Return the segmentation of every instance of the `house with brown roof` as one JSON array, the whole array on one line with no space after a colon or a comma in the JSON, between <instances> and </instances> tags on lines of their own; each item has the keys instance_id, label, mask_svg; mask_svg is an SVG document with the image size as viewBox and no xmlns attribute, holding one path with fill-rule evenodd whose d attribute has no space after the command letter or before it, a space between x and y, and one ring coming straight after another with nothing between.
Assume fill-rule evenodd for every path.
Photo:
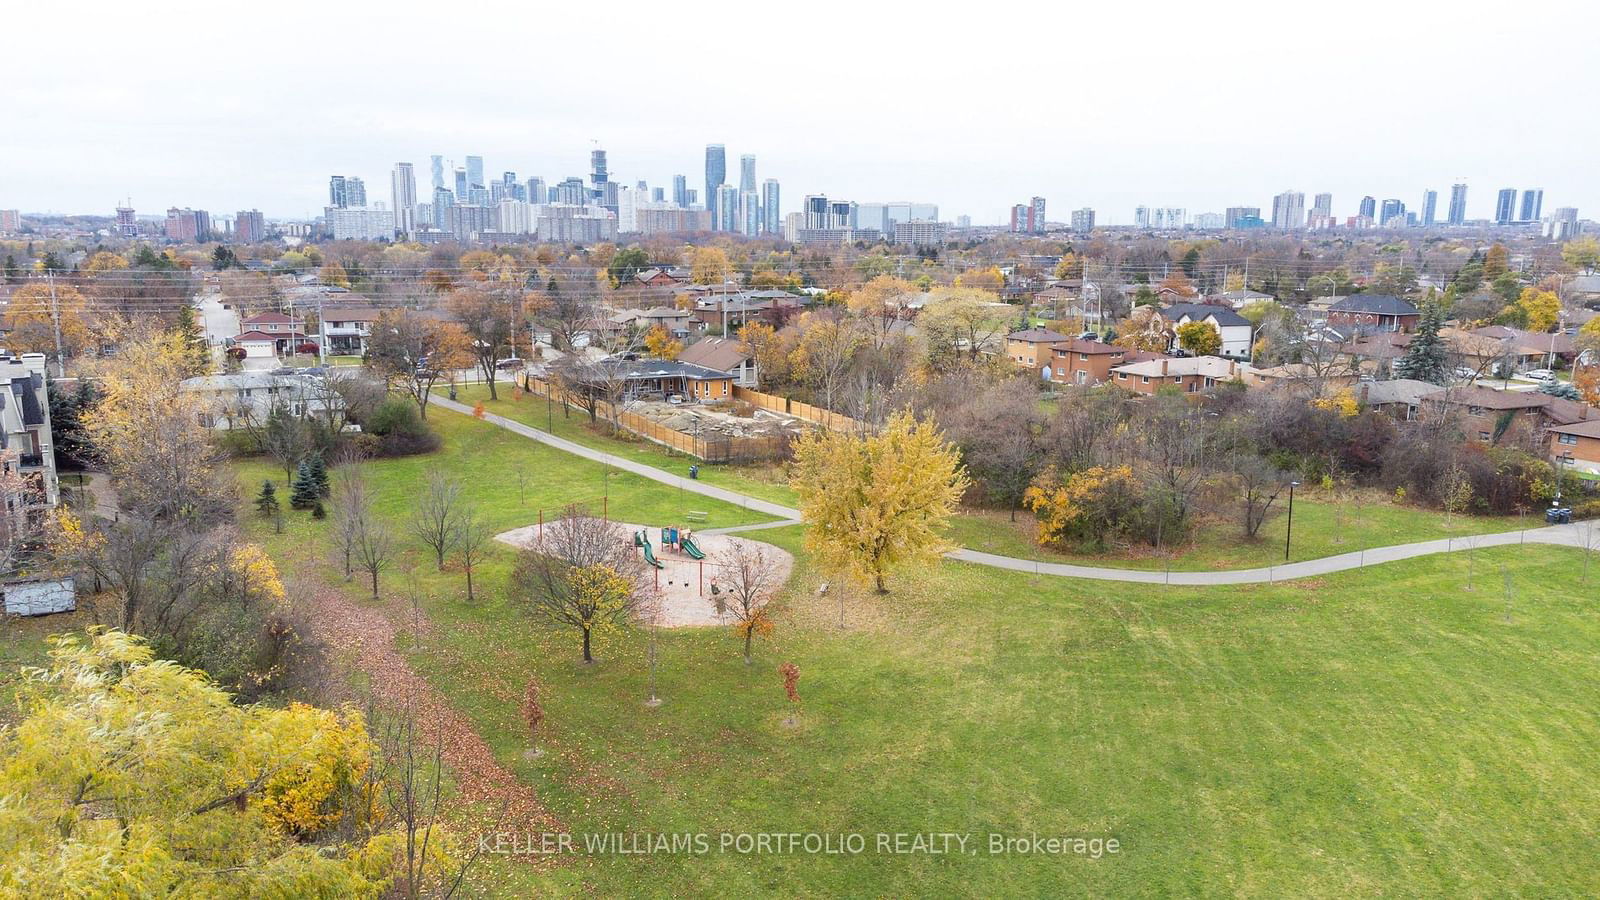
<instances>
[{"instance_id":1,"label":"house with brown roof","mask_svg":"<svg viewBox=\"0 0 1600 900\"><path fill-rule=\"evenodd\" d=\"M1007 357L1017 364L1034 372L1046 379L1052 378L1048 370L1053 358L1052 345L1070 340L1069 336L1041 327L1036 326L1028 329L1011 333L1006 336L1005 350Z\"/></svg>"},{"instance_id":2,"label":"house with brown roof","mask_svg":"<svg viewBox=\"0 0 1600 900\"><path fill-rule=\"evenodd\" d=\"M1092 340L1072 339L1048 346L1051 352L1048 379L1056 382L1083 385L1099 384L1111 380L1111 369L1129 361L1127 348Z\"/></svg>"},{"instance_id":3,"label":"house with brown roof","mask_svg":"<svg viewBox=\"0 0 1600 900\"><path fill-rule=\"evenodd\" d=\"M706 337L684 348L676 357L678 361L725 373L732 377L734 385L750 388L757 388L759 375L757 359L745 349L742 341L732 338Z\"/></svg>"},{"instance_id":4,"label":"house with brown roof","mask_svg":"<svg viewBox=\"0 0 1600 900\"><path fill-rule=\"evenodd\" d=\"M1544 443L1547 431L1554 427L1600 419L1600 410L1582 403L1535 391L1496 390L1480 385L1439 390L1422 398L1424 405L1440 412L1456 412L1462 414L1462 429L1465 439L1488 444L1498 444L1517 441Z\"/></svg>"},{"instance_id":5,"label":"house with brown roof","mask_svg":"<svg viewBox=\"0 0 1600 900\"><path fill-rule=\"evenodd\" d=\"M1556 425L1549 428L1551 459L1573 471L1589 475L1600 476L1600 418L1564 425Z\"/></svg>"},{"instance_id":6,"label":"house with brown roof","mask_svg":"<svg viewBox=\"0 0 1600 900\"><path fill-rule=\"evenodd\" d=\"M293 353L297 345L307 339L301 319L277 312L267 312L241 319L241 333L230 339L230 344L243 349L248 357L257 358L286 355Z\"/></svg>"}]
</instances>

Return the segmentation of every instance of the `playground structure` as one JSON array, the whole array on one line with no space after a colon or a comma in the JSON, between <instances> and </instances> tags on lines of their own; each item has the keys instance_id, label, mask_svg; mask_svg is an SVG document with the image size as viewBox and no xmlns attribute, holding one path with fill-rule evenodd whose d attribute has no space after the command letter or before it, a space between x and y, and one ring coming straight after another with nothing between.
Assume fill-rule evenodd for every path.
<instances>
[{"instance_id":1,"label":"playground structure","mask_svg":"<svg viewBox=\"0 0 1600 900\"><path fill-rule=\"evenodd\" d=\"M753 544L760 543L732 535L697 534L679 526L651 527L632 523L612 522L619 540L630 542L650 569L653 585L660 599L655 624L667 627L701 626L727 624L731 619L717 614L718 555L736 543ZM540 523L497 534L495 540L519 548L536 548L545 523L541 516ZM795 560L790 553L772 545L761 543L763 550L780 565L779 582L786 580Z\"/></svg>"}]
</instances>

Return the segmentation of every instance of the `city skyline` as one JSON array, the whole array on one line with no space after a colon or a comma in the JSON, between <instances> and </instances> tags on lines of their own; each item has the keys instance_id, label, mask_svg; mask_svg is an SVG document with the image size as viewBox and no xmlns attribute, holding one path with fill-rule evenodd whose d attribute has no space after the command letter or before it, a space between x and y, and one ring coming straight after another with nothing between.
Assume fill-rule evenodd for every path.
<instances>
[{"instance_id":1,"label":"city skyline","mask_svg":"<svg viewBox=\"0 0 1600 900\"><path fill-rule=\"evenodd\" d=\"M838 58L866 58L890 35L953 74L938 90L911 92L888 108L849 66L807 75L806 91L786 89L787 80L713 78L696 66L652 72L642 63L550 40L536 41L542 68L583 73L584 91L532 90L512 55L480 54L450 67L451 78L406 77L320 46L294 17L266 17L242 37L206 15L175 14L162 30L140 29L134 8L114 8L75 26L75 51L87 58L177 58L216 51L260 52L272 78L225 80L189 77L170 65L131 65L107 80L90 67L61 66L49 41L18 41L10 63L23 85L10 93L12 121L30 124L0 134L9 177L0 178L0 206L31 212L109 214L125 197L150 214L170 206L228 210L256 207L273 218L312 218L322 210L329 173L357 175L378 195L396 162L413 163L420 199L431 194L431 154L464 168L468 153L485 160L485 171L540 175L550 184L585 173L592 143L608 150L614 180L668 187L678 173L704 192L704 147L722 142L736 184L738 156L754 154L760 178L777 177L791 199L811 193L882 199L925 199L979 224L1001 225L1018 199L1043 195L1055 211L1096 208L1100 224L1130 224L1137 205L1211 212L1242 205L1264 207L1283 189L1332 194L1335 218L1352 216L1360 196L1398 197L1415 207L1426 189L1440 191L1441 213L1452 183L1471 185L1466 219L1492 218L1498 188L1527 185L1548 192L1545 206L1600 210L1600 179L1589 160L1600 123L1580 115L1582 87L1567 79L1529 93L1491 63L1506 42L1527 42L1549 59L1582 59L1600 11L1535 7L1494 29L1465 29L1431 66L1449 68L1447 85L1425 104L1380 102L1398 83L1393 47L1437 44L1443 33L1433 12L1358 1L1316 34L1338 73L1337 90L1316 79L1273 79L1210 55L1209 46L1278 46L1277 20L1252 3L1235 2L1229 10L1176 10L1177 26L1143 38L1137 55L1115 37L1142 31L1146 14L1119 8L1070 12L1072 33L1112 36L1074 46L1074 68L1114 76L1105 88L1060 90L1052 57L971 43L968 29L954 20L905 21L893 11L833 6L776 30L764 52L775 64L827 44ZM420 46L419 18L361 1L319 12L318 32L360 35L363 48ZM1189 137L1179 146L1129 133L1129 110L1150 103L1172 107L1175 74L1192 67L1209 85L1176 105ZM495 5L461 12L463 21L494 21L498 30L548 36L593 25L582 11ZM1481 110L1515 107L1521 120L1560 123L1559 138L1531 146L1516 129L1483 129ZM626 2L618 9L640 33L673 33L685 20L666 10ZM984 15L1027 19L1043 34L1070 13L1002 3ZM12 16L17 33L48 33L53 14L35 4ZM1395 134L1352 156L1343 134ZM732 4L713 4L711 18L748 13ZM125 52L123 36L137 30L144 43ZM1178 70L1147 64L1152 59L1183 60ZM1382 20L1384 41L1371 41L1370 23ZM853 23L844 33L829 24L841 16ZM642 85L664 102L640 102Z\"/></svg>"}]
</instances>

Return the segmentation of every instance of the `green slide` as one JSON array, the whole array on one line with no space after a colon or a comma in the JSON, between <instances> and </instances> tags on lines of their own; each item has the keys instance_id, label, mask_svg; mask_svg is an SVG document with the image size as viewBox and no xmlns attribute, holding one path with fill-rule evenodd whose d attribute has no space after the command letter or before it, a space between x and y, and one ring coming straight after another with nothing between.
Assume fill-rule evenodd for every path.
<instances>
[{"instance_id":1,"label":"green slide","mask_svg":"<svg viewBox=\"0 0 1600 900\"><path fill-rule=\"evenodd\" d=\"M647 536L639 535L635 535L641 539L641 543L645 560L652 566L658 569L664 568L664 564L659 561L656 557Z\"/></svg>"},{"instance_id":2,"label":"green slide","mask_svg":"<svg viewBox=\"0 0 1600 900\"><path fill-rule=\"evenodd\" d=\"M686 537L680 540L680 546L692 559L701 560L705 558L705 553L695 544L691 538Z\"/></svg>"}]
</instances>

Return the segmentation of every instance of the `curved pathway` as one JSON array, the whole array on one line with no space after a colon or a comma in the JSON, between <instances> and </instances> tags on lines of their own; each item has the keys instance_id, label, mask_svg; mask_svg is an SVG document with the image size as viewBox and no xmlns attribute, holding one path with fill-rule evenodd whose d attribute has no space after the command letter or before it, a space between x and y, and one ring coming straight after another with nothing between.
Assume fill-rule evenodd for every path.
<instances>
[{"instance_id":1,"label":"curved pathway","mask_svg":"<svg viewBox=\"0 0 1600 900\"><path fill-rule=\"evenodd\" d=\"M1421 556L1480 548L1529 543L1584 547L1585 535L1576 524L1499 533L1472 535L1375 548L1263 568L1203 571L1160 571L1098 567L1015 558L963 548L946 553L946 558L990 567L1042 575L1138 583L1184 585L1218 585L1274 582L1316 576ZM669 485L748 509L777 517L782 521L741 526L716 531L746 531L800 524L801 511L677 475L563 439L502 416L485 413L483 420L549 446ZM472 407L434 395L429 402L446 409L472 416Z\"/></svg>"}]
</instances>

